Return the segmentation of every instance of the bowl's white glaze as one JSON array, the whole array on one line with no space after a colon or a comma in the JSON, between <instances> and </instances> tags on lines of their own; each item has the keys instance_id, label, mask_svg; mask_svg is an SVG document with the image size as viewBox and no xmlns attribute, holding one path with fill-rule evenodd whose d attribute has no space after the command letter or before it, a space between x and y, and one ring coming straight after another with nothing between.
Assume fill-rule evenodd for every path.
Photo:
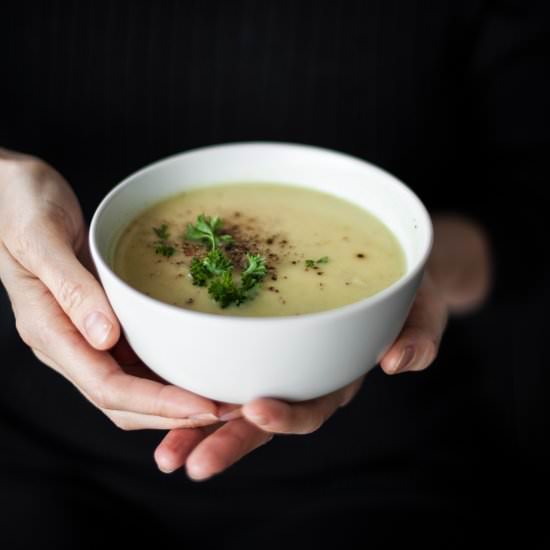
<instances>
[{"instance_id":1,"label":"bowl's white glaze","mask_svg":"<svg viewBox=\"0 0 550 550\"><path fill-rule=\"evenodd\" d=\"M400 332L416 293L432 243L432 225L425 207L412 191L390 174L364 161L337 152L309 146L283 143L255 142L213 146L187 152L157 162L128 177L106 196L95 213L90 227L90 248L102 283L129 342L138 355L151 369L170 382L215 400L240 404L260 396L272 396L289 400L310 399L338 389L372 369ZM128 286L110 268L110 256L114 242L123 229L142 209L167 196L186 189L214 184L248 181L295 184L332 193L366 208L387 224L400 241L407 259L407 271L400 280L372 297L330 311L291 317L256 318L220 316L186 310L157 301Z\"/></svg>"}]
</instances>

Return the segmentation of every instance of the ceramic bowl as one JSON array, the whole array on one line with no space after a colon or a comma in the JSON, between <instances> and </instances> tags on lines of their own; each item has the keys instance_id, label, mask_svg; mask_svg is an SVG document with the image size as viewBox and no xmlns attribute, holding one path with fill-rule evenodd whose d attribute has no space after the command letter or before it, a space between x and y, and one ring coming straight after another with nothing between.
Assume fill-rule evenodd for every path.
<instances>
[{"instance_id":1,"label":"ceramic bowl","mask_svg":"<svg viewBox=\"0 0 550 550\"><path fill-rule=\"evenodd\" d=\"M90 249L102 284L130 344L145 364L167 381L215 400L241 404L259 396L270 396L292 401L311 399L343 387L375 366L401 330L419 286L432 243L432 227L429 215L419 198L404 184L385 171L363 160L333 151L310 146L284 143L253 142L218 145L185 152L157 162L136 172L117 185L103 200L95 212L90 229ZM405 253L407 265L405 274L395 283L371 297L333 310L297 316L260 318L214 315L187 310L158 301L130 287L115 274L111 267L114 244L126 225L143 209L168 196L189 189L215 184L252 181L278 182L297 185L331 193L367 209L385 223L397 237Z\"/></svg>"}]
</instances>

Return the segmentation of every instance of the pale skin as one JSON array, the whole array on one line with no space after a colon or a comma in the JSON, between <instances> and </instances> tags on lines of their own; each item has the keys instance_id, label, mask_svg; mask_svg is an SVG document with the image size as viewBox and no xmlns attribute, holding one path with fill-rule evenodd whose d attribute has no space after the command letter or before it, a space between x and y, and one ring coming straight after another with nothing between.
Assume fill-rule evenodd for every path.
<instances>
[{"instance_id":1,"label":"pale skin","mask_svg":"<svg viewBox=\"0 0 550 550\"><path fill-rule=\"evenodd\" d=\"M94 273L87 248L87 230L77 198L63 177L46 163L36 158L0 148L0 278L10 298L20 336L42 362L62 375L117 426L124 430L155 429L168 431L153 454L160 471L168 473L184 467L192 479L203 480L220 473L277 434L307 434L316 430L341 407L350 402L361 387L364 377L331 394L314 400L291 404L273 399L258 399L239 407L213 401L166 383L141 363L120 335L120 326ZM464 314L478 308L489 294L491 283L491 264L489 243L482 229L459 215L433 215L435 233L434 246L423 283L401 334L381 360L380 366L388 375L425 370L436 357L449 314Z\"/></svg>"}]
</instances>

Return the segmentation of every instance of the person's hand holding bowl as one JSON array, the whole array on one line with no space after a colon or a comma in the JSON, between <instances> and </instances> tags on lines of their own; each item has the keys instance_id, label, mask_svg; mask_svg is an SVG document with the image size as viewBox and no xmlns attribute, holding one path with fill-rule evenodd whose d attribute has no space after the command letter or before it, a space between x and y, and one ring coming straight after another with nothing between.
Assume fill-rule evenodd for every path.
<instances>
[{"instance_id":1,"label":"person's hand holding bowl","mask_svg":"<svg viewBox=\"0 0 550 550\"><path fill-rule=\"evenodd\" d=\"M92 252L109 300L94 275L87 251L86 229L76 197L61 176L41 160L2 150L0 157L0 276L12 303L19 333L40 360L68 379L121 429L169 429L154 453L159 469L169 473L185 465L191 478L204 479L221 472L276 434L304 434L316 430L340 407L346 405L359 390L365 374L377 361L387 374L423 370L435 360L449 309L465 311L481 302L488 291L490 272L486 240L477 228L459 217L435 219L435 242L430 256L431 224L420 202L409 190L386 173L355 159L315 148L274 144L243 144L201 150L160 162L131 177L108 196L94 216L91 238ZM147 339L147 332L155 323L161 331L170 325L183 341L193 342L192 326L212 322L199 313L169 307L128 288L110 269L107 258L113 236L141 207L175 191L178 186L242 179L244 165L249 179L285 180L314 186L330 184L330 167L356 181L347 198L357 192L359 181L370 176L393 189L395 202L381 207L386 217L375 211L398 235L408 258L407 274L385 292L350 306L290 320L218 318L219 331L230 326L233 338L243 325L260 348L267 331L278 330L288 345L279 355L287 362L280 363L275 349L263 372L254 372L251 365L234 364L232 346L223 345L228 367L222 375L212 363L212 355L207 352L195 371L186 374L190 383L183 387L178 376L188 368L182 355L177 363L171 351L157 361L152 333ZM300 384L293 383L285 388L285 376L298 368L303 375ZM312 348L318 347L319 337L324 344L313 365L307 361ZM334 191L345 196L346 179L339 178L343 185ZM119 318L131 345L120 337Z\"/></svg>"}]
</instances>

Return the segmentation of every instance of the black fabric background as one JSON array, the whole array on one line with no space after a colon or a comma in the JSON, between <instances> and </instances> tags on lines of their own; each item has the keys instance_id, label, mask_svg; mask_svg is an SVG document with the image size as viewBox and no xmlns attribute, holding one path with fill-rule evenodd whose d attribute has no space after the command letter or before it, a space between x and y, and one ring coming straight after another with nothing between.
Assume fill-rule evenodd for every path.
<instances>
[{"instance_id":1,"label":"black fabric background","mask_svg":"<svg viewBox=\"0 0 550 550\"><path fill-rule=\"evenodd\" d=\"M456 0L233 1L49 1L0 3L0 145L38 155L56 167L74 185L88 219L105 193L118 181L144 164L192 147L232 141L273 140L300 142L338 149L381 165L408 183L432 210L462 211L485 226L494 245L498 283L488 306L476 315L452 320L437 364L424 373L389 378L375 368L357 399L316 433L306 437L279 437L212 481L195 485L181 473L166 477L156 470L151 455L161 433L118 431L65 381L35 360L16 335L7 298L0 293L1 366L0 401L0 540L5 548L80 548L103 545L174 542L226 548L289 545L302 539L310 545L330 543L392 547L404 537L410 546L458 547L473 540L512 541L533 549L546 538L543 512L532 500L546 491L548 361L543 355L548 301L545 232L549 112L548 46L549 16L544 2Z\"/></svg>"}]
</instances>

